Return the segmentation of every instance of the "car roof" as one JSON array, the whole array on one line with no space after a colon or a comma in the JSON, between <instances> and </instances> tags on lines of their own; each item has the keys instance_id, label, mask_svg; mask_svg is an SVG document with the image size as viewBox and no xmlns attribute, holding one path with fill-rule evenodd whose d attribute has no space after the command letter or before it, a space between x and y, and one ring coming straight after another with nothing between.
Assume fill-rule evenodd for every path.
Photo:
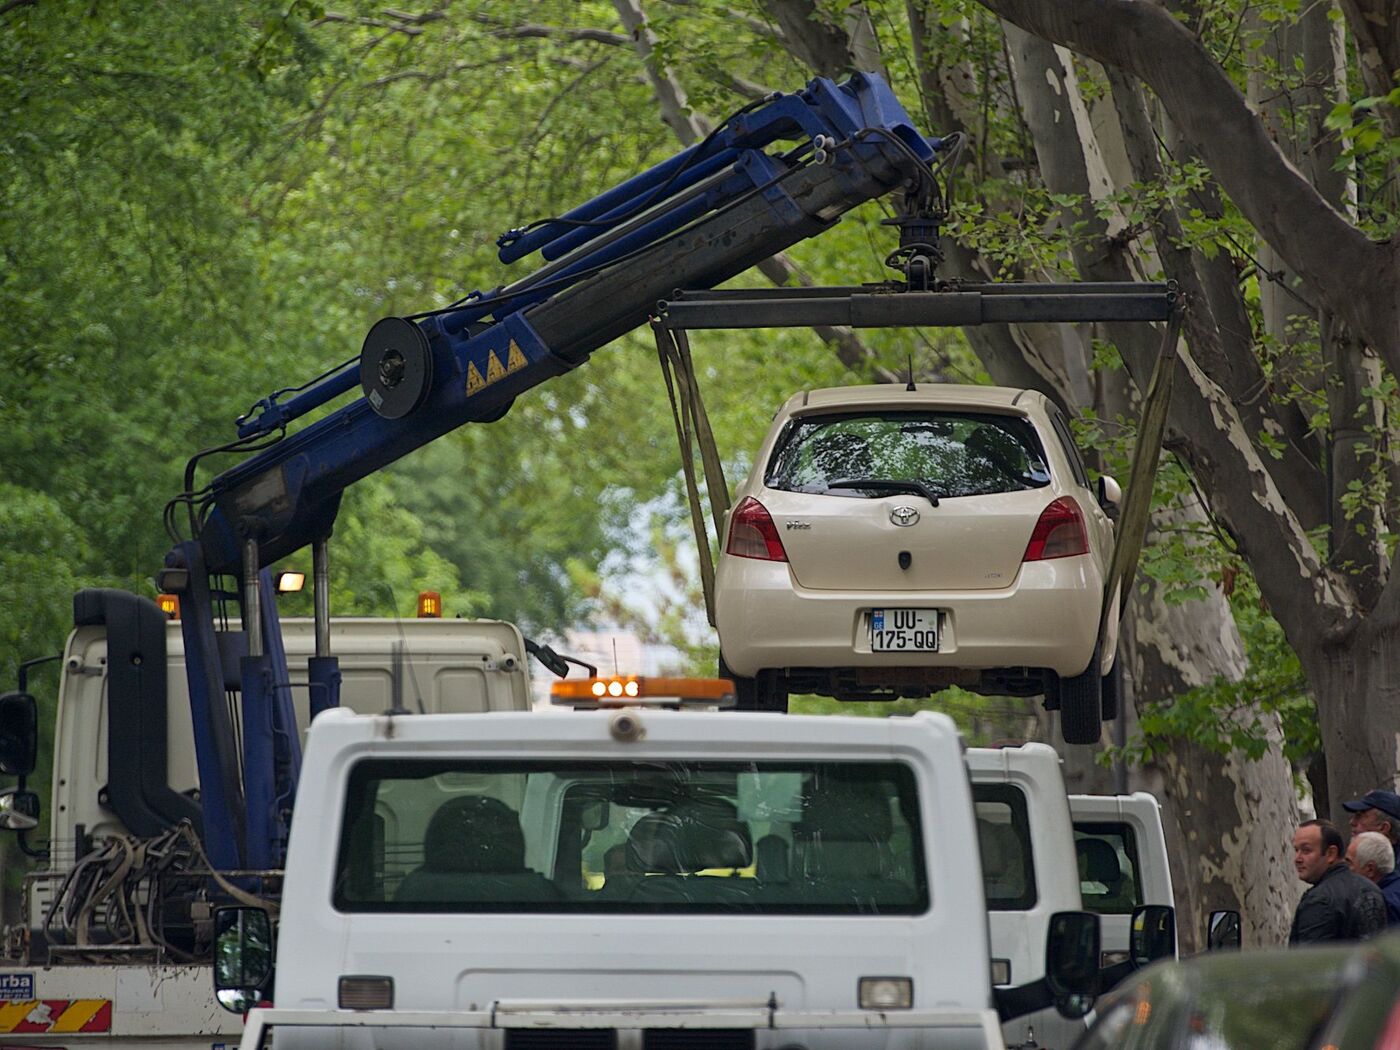
<instances>
[{"instance_id":1,"label":"car roof","mask_svg":"<svg viewBox=\"0 0 1400 1050\"><path fill-rule=\"evenodd\" d=\"M957 407L1006 409L1040 403L1043 396L1037 392L1023 389L969 384L918 383L913 391L898 383L823 388L801 392L790 398L781 411L788 414L797 414L867 407L904 408Z\"/></svg>"}]
</instances>

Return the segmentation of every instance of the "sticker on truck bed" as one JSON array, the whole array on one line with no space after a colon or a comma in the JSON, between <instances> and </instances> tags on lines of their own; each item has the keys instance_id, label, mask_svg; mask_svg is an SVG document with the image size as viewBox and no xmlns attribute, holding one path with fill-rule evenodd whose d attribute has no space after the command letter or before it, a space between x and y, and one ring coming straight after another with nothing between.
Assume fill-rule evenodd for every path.
<instances>
[{"instance_id":1,"label":"sticker on truck bed","mask_svg":"<svg viewBox=\"0 0 1400 1050\"><path fill-rule=\"evenodd\" d=\"M74 1033L109 1032L111 1027L112 1001L106 999L48 1000L11 1001L0 1004L0 1033Z\"/></svg>"},{"instance_id":2,"label":"sticker on truck bed","mask_svg":"<svg viewBox=\"0 0 1400 1050\"><path fill-rule=\"evenodd\" d=\"M11 973L0 974L0 1000L7 1001L31 1001L35 999L35 985L33 973Z\"/></svg>"}]
</instances>

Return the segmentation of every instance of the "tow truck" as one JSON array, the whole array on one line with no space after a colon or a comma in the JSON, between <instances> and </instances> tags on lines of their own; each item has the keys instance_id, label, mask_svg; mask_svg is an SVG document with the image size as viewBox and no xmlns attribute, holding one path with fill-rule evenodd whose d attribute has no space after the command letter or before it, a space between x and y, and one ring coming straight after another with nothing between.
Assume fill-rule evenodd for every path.
<instances>
[{"instance_id":1,"label":"tow truck","mask_svg":"<svg viewBox=\"0 0 1400 1050\"><path fill-rule=\"evenodd\" d=\"M901 719L716 712L734 699L732 682L614 677L554 682L555 701L574 709L565 716L495 714L398 718L329 713L312 724L276 944L265 911L245 906L220 910L216 975L221 999L235 1009L274 999L276 1006L252 1010L241 1048L255 1050L273 1026L277 1046L634 1047L663 1050L702 1046L716 1050L1002 1047L1000 1021L1041 1005L1082 1018L1098 982L1098 917L1076 907L1037 915L1033 964L1018 956L1023 984L994 989L971 784L957 730L948 716L925 712ZM1062 789L1062 826L1055 829L1073 854Z\"/></svg>"},{"instance_id":2,"label":"tow truck","mask_svg":"<svg viewBox=\"0 0 1400 1050\"><path fill-rule=\"evenodd\" d=\"M539 250L544 265L508 285L470 293L443 308L381 320L371 328L359 355L306 384L269 395L237 420L237 438L194 455L165 519L175 544L158 576L159 590L178 601L198 789L177 790L140 762L126 768L132 779L108 787L129 792L140 847L163 842L163 886L142 899L146 910L109 924L104 944L115 958L140 935L148 916L186 901L188 879L210 888L210 894L276 911L302 760L287 643L277 611L272 566L309 546L313 565L312 651L304 670L309 717L341 706L342 669L332 645L328 548L342 494L349 485L464 423L497 421L524 392L586 362L594 352L659 312L698 327L824 321L861 325L966 324L1037 317L1056 320L1165 319L1171 311L1171 293L1161 286L974 286L937 280L937 238L946 207L938 176L957 139L925 139L878 76L859 74L841 85L819 77L798 93L769 96L734 113L701 142L564 215L502 235L500 259L509 264ZM782 290L768 302L757 292L704 294L758 261L830 226L853 207L888 194L897 195L900 246L890 257L900 279L849 289ZM110 713L124 739L155 740L153 707L169 701L152 683L151 632L136 620L108 662L132 682L130 705ZM18 744L0 772L24 773L36 726L34 698L22 689L0 700L0 724ZM0 827L32 830L38 823L37 797L22 784L0 795ZM95 843L70 869L104 873L96 885L123 878L123 863ZM33 966L48 963L33 914L20 947ZM243 457L202 486L196 482L203 463L215 456ZM211 947L198 924L181 952L206 961ZM291 434L287 428L358 389L361 395ZM41 1005L42 987L26 988ZM170 849L172 835L188 848Z\"/></svg>"}]
</instances>

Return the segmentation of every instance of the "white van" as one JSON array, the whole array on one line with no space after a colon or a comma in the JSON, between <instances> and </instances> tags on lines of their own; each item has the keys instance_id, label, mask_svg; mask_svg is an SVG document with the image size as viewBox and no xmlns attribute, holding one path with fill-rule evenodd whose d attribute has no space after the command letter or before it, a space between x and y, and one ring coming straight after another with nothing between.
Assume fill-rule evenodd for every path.
<instances>
[{"instance_id":1,"label":"white van","mask_svg":"<svg viewBox=\"0 0 1400 1050\"><path fill-rule=\"evenodd\" d=\"M274 1009L252 1011L242 1045L256 1047L266 1024L313 1028L278 1032L278 1046L404 1046L400 1027L452 1027L456 1033L415 1031L412 1045L522 1050L535 1047L752 1048L1001 1047L973 804L958 732L945 715L882 719L624 709L540 715L361 717L340 710L321 715L311 728L288 860L277 946ZM235 1009L269 993L269 926L257 909L228 909L220 913L220 999ZM1079 911L1046 919L1040 951L1053 954L1048 976L1067 1008L1085 1010L1097 963L1097 919Z\"/></svg>"}]
</instances>

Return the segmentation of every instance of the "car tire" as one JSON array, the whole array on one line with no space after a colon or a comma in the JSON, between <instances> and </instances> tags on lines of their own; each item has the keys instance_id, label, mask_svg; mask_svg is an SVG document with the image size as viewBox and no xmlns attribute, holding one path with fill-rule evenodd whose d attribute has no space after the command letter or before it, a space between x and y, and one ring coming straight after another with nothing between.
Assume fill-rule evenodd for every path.
<instances>
[{"instance_id":1,"label":"car tire","mask_svg":"<svg viewBox=\"0 0 1400 1050\"><path fill-rule=\"evenodd\" d=\"M771 671L760 671L757 677L747 677L736 674L730 669L721 655L718 664L718 676L733 681L735 685L735 710L745 711L786 712L788 695L779 675Z\"/></svg>"},{"instance_id":2,"label":"car tire","mask_svg":"<svg viewBox=\"0 0 1400 1050\"><path fill-rule=\"evenodd\" d=\"M1060 677L1058 690L1061 734L1067 744L1084 745L1097 743L1101 737L1103 680L1099 672L1101 661L1100 648L1096 645L1089 665L1083 673L1070 677Z\"/></svg>"},{"instance_id":3,"label":"car tire","mask_svg":"<svg viewBox=\"0 0 1400 1050\"><path fill-rule=\"evenodd\" d=\"M1123 695L1123 660L1121 651L1115 659L1113 669L1102 678L1101 691L1101 719L1106 722L1116 719L1120 714Z\"/></svg>"}]
</instances>

